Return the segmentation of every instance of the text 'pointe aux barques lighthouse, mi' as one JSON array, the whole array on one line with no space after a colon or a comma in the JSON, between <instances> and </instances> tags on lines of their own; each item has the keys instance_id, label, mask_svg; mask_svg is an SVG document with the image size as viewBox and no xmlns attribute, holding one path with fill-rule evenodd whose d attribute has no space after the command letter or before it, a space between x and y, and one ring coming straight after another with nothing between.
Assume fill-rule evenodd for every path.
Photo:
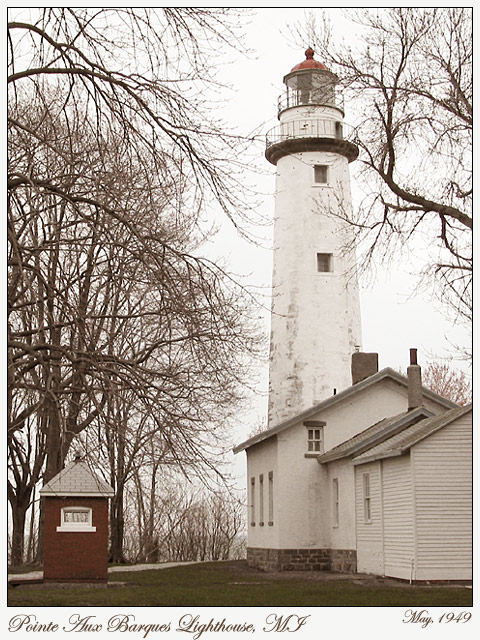
<instances>
[{"instance_id":1,"label":"text 'pointe aux barques lighthouse, mi'","mask_svg":"<svg viewBox=\"0 0 480 640\"><path fill-rule=\"evenodd\" d=\"M269 403L269 426L275 425L316 404L351 385L351 354L361 349L361 324L353 229L344 219L352 207L348 164L358 157L358 147L344 137L343 106L337 86L339 78L314 58L314 51L309 48L304 61L297 65L284 77L285 91L279 98L278 113L280 124L267 134L266 157L276 168L276 173L270 362Z\"/></svg>"}]
</instances>

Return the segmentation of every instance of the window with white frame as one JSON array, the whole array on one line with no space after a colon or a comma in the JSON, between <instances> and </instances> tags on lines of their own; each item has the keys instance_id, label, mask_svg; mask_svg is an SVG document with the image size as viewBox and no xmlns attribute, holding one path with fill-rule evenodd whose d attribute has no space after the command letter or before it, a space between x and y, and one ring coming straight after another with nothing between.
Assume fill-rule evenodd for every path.
<instances>
[{"instance_id":1,"label":"window with white frame","mask_svg":"<svg viewBox=\"0 0 480 640\"><path fill-rule=\"evenodd\" d=\"M364 517L364 523L371 523L371 506L370 483L370 474L366 472L363 476L363 495Z\"/></svg>"},{"instance_id":2,"label":"window with white frame","mask_svg":"<svg viewBox=\"0 0 480 640\"><path fill-rule=\"evenodd\" d=\"M260 474L259 479L259 524L262 528L264 525L264 478L263 474Z\"/></svg>"},{"instance_id":3,"label":"window with white frame","mask_svg":"<svg viewBox=\"0 0 480 640\"><path fill-rule=\"evenodd\" d=\"M268 475L269 499L269 510L268 525L273 527L273 519L274 521L273 512L274 504L273 500L274 500L273 492L274 488L273 483L273 471L270 471Z\"/></svg>"},{"instance_id":4,"label":"window with white frame","mask_svg":"<svg viewBox=\"0 0 480 640\"><path fill-rule=\"evenodd\" d=\"M92 525L92 509L87 507L69 506L61 509L61 521L60 526L57 527L57 531L62 532L96 532L96 527Z\"/></svg>"},{"instance_id":5,"label":"window with white frame","mask_svg":"<svg viewBox=\"0 0 480 640\"><path fill-rule=\"evenodd\" d=\"M255 479L256 478L252 477L250 483L250 507L251 511L250 522L251 526L255 526Z\"/></svg>"},{"instance_id":6,"label":"window with white frame","mask_svg":"<svg viewBox=\"0 0 480 640\"><path fill-rule=\"evenodd\" d=\"M338 478L334 478L332 482L332 495L333 517L333 526L338 528L339 524L339 487Z\"/></svg>"},{"instance_id":7,"label":"window with white frame","mask_svg":"<svg viewBox=\"0 0 480 640\"><path fill-rule=\"evenodd\" d=\"M329 169L328 165L314 165L314 183L317 184L324 184L322 185L328 184L329 180Z\"/></svg>"},{"instance_id":8,"label":"window with white frame","mask_svg":"<svg viewBox=\"0 0 480 640\"><path fill-rule=\"evenodd\" d=\"M310 453L323 453L323 426L319 426L314 428L308 427L307 434L307 451Z\"/></svg>"}]
</instances>

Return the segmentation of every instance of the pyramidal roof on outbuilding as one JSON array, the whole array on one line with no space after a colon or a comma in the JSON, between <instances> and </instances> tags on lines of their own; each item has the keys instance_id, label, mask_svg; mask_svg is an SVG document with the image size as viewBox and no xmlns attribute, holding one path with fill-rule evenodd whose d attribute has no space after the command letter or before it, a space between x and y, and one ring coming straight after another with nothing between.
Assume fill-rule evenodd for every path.
<instances>
[{"instance_id":1,"label":"pyramidal roof on outbuilding","mask_svg":"<svg viewBox=\"0 0 480 640\"><path fill-rule=\"evenodd\" d=\"M89 497L110 497L114 495L114 491L110 485L96 475L82 459L76 459L49 481L43 487L40 491L40 495L45 496L57 496L62 497L66 496Z\"/></svg>"}]
</instances>

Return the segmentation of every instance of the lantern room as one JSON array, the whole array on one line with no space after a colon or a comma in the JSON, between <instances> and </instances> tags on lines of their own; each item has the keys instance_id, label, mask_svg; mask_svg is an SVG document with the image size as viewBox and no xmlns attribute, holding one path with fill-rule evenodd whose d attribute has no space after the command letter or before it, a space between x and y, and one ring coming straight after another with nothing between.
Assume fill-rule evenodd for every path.
<instances>
[{"instance_id":1,"label":"lantern room","mask_svg":"<svg viewBox=\"0 0 480 640\"><path fill-rule=\"evenodd\" d=\"M336 86L339 78L320 62L315 60L313 49L308 48L305 53L306 59L292 68L291 72L284 76L283 81L286 87L284 94L280 96L278 106L279 114L283 111L290 108L309 105L334 107L338 108L343 112L342 105L339 105L336 93Z\"/></svg>"},{"instance_id":2,"label":"lantern room","mask_svg":"<svg viewBox=\"0 0 480 640\"><path fill-rule=\"evenodd\" d=\"M283 79L286 88L278 100L278 118L281 123L266 134L266 149L265 154L268 161L276 165L279 159L286 155L294 153L318 151L329 152L342 155L351 162L358 157L359 149L350 139L352 129L344 124L343 97L338 88L339 78L323 64L315 60L313 48L305 51L306 59L293 67Z\"/></svg>"}]
</instances>

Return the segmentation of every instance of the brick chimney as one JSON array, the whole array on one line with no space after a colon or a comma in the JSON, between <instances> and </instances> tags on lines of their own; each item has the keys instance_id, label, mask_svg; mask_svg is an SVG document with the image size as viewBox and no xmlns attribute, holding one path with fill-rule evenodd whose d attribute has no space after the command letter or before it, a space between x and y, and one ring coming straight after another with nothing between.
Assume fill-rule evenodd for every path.
<instances>
[{"instance_id":1,"label":"brick chimney","mask_svg":"<svg viewBox=\"0 0 480 640\"><path fill-rule=\"evenodd\" d=\"M378 372L378 353L365 353L357 351L352 354L351 366L352 382L353 385L373 375Z\"/></svg>"},{"instance_id":2,"label":"brick chimney","mask_svg":"<svg viewBox=\"0 0 480 640\"><path fill-rule=\"evenodd\" d=\"M421 373L421 368L417 363L417 349L413 348L410 351L410 365L407 369L408 391L408 410L412 410L423 405L423 397Z\"/></svg>"}]
</instances>

